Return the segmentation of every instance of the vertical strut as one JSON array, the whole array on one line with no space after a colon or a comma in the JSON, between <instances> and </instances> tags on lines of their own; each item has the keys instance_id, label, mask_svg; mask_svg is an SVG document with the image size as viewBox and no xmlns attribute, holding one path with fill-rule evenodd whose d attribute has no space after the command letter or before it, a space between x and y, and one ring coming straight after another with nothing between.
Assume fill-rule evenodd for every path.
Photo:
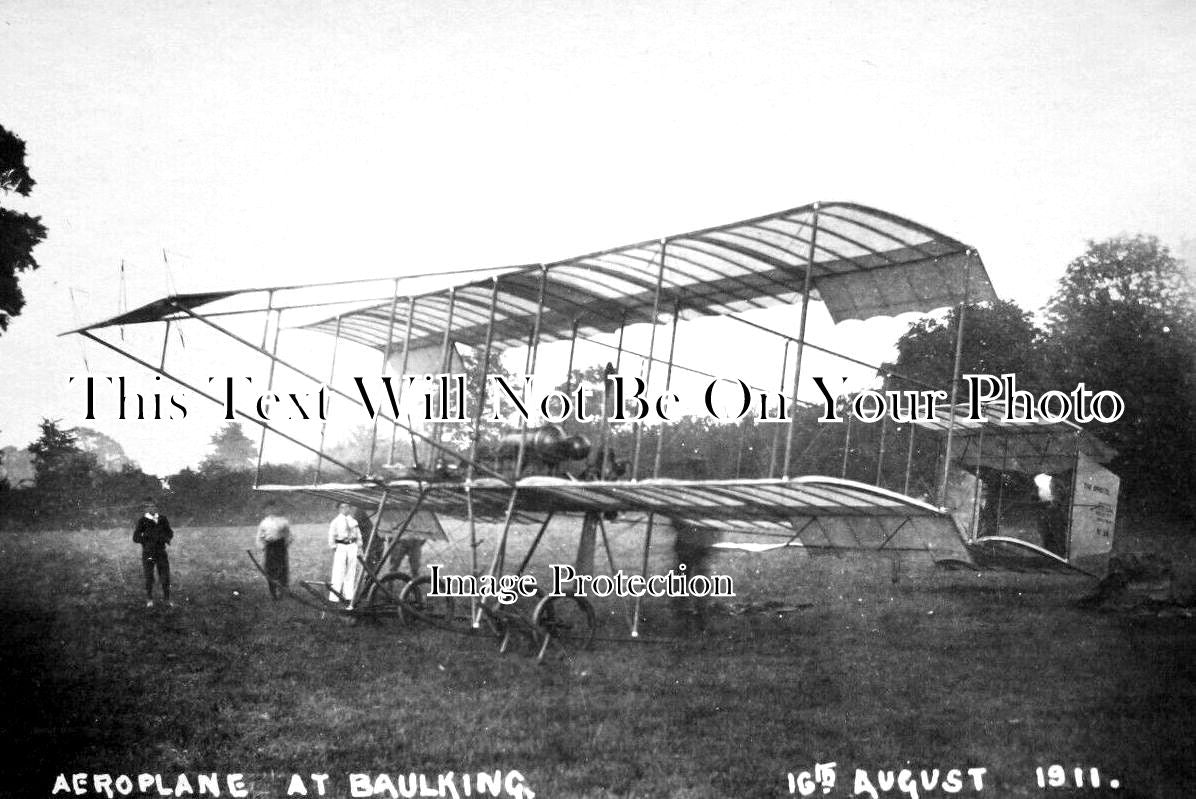
<instances>
[{"instance_id":1,"label":"vertical strut","mask_svg":"<svg viewBox=\"0 0 1196 799\"><path fill-rule=\"evenodd\" d=\"M470 461L475 462L479 445L481 418L487 397L487 381L486 376L493 343L493 336L499 287L499 282L496 276L492 281L491 299L486 333L481 362L478 366L479 372L478 402L472 421L472 440L470 448ZM474 472L472 463L467 468L467 481L473 480Z\"/></svg>"},{"instance_id":2,"label":"vertical strut","mask_svg":"<svg viewBox=\"0 0 1196 799\"><path fill-rule=\"evenodd\" d=\"M527 433L527 420L524 416L520 421L520 441L515 464L514 483L511 488L502 530L489 572L492 576L498 576L502 571L504 564L507 544L518 492L518 482L526 453ZM547 277L547 268L541 264L541 273L537 306L532 334L532 340L525 363L525 374L530 375L534 370L537 358Z\"/></svg>"},{"instance_id":3,"label":"vertical strut","mask_svg":"<svg viewBox=\"0 0 1196 799\"><path fill-rule=\"evenodd\" d=\"M397 277L393 282L392 300L390 309L388 331L383 353L381 372L384 376L388 364L391 350L399 290L399 281ZM374 416L372 426L366 473L374 474L374 460L376 452L377 436L377 428L379 415Z\"/></svg>"},{"instance_id":4,"label":"vertical strut","mask_svg":"<svg viewBox=\"0 0 1196 799\"><path fill-rule=\"evenodd\" d=\"M607 477L608 463L608 449L611 437L609 417L615 409L608 407L608 392L607 381L604 375L603 388L603 413L600 437L600 452L599 479L604 481ZM626 311L621 318L615 364L615 375L619 374L623 349L624 335L626 327Z\"/></svg>"},{"instance_id":5,"label":"vertical strut","mask_svg":"<svg viewBox=\"0 0 1196 799\"><path fill-rule=\"evenodd\" d=\"M442 373L446 374L450 372L451 360L450 350L452 346L451 333L455 311L456 291L455 287L449 287L449 303L445 328L443 336L441 357ZM443 441L443 423L438 423L435 428L434 440L438 446ZM444 418L446 407L451 399L446 391L446 395L440 398L441 417ZM430 464L434 471L438 468L436 463Z\"/></svg>"},{"instance_id":6,"label":"vertical strut","mask_svg":"<svg viewBox=\"0 0 1196 799\"><path fill-rule=\"evenodd\" d=\"M787 439L782 476L787 479L790 475L791 459L798 417L797 406L806 328L818 229L818 217L820 204L816 202L813 207L811 235L803 284L803 296L796 355L793 388L793 409Z\"/></svg>"},{"instance_id":7,"label":"vertical strut","mask_svg":"<svg viewBox=\"0 0 1196 799\"><path fill-rule=\"evenodd\" d=\"M770 479L774 476L777 464L778 452L780 444L782 427L780 423L783 419L779 419L774 432L773 443L771 449L768 475ZM785 338L783 350L779 392L783 397L786 386L786 378L788 363L788 356L791 339ZM796 414L796 397L794 397L795 406L794 410Z\"/></svg>"},{"instance_id":8,"label":"vertical strut","mask_svg":"<svg viewBox=\"0 0 1196 799\"><path fill-rule=\"evenodd\" d=\"M650 386L651 376L654 358L654 346L658 324L659 306L665 270L667 239L660 239L660 263L654 295L649 348L644 381L646 386ZM634 442L631 480L637 480L639 476L639 465L643 427L642 421L636 421L634 425Z\"/></svg>"},{"instance_id":9,"label":"vertical strut","mask_svg":"<svg viewBox=\"0 0 1196 799\"><path fill-rule=\"evenodd\" d=\"M273 307L274 290L268 291L268 298L263 326L262 337L260 348L264 350L268 339L270 313Z\"/></svg>"},{"instance_id":10,"label":"vertical strut","mask_svg":"<svg viewBox=\"0 0 1196 799\"><path fill-rule=\"evenodd\" d=\"M332 385L334 378L342 324L342 317L338 315L336 319L336 324L329 372L328 385ZM333 396L331 393L327 399L327 406L323 410L320 434L319 453L323 453L326 435L327 422L326 417ZM317 457L314 484L319 484L323 461L323 457Z\"/></svg>"},{"instance_id":11,"label":"vertical strut","mask_svg":"<svg viewBox=\"0 0 1196 799\"><path fill-rule=\"evenodd\" d=\"M358 558L367 568L356 570L356 579L350 605L357 606L363 594L363 590L370 581L377 582L377 576L376 571L370 561L369 556L375 537L379 535L379 525L384 513L388 498L388 490L384 487L370 532L359 551Z\"/></svg>"},{"instance_id":12,"label":"vertical strut","mask_svg":"<svg viewBox=\"0 0 1196 799\"><path fill-rule=\"evenodd\" d=\"M268 372L268 391L272 391L275 368L277 361L277 348L281 324L281 309L275 312L275 320L274 333L270 353L270 366ZM264 451L264 443L269 426L263 425L261 431L258 453L255 470L254 484L255 488L260 484L260 474ZM268 307L266 313L266 321L263 332L264 338L269 326L270 307L273 301L273 290L269 295Z\"/></svg>"},{"instance_id":13,"label":"vertical strut","mask_svg":"<svg viewBox=\"0 0 1196 799\"><path fill-rule=\"evenodd\" d=\"M879 487L882 485L883 471L884 464L888 413L881 418L880 437L878 452L878 461L875 481L875 485Z\"/></svg>"},{"instance_id":14,"label":"vertical strut","mask_svg":"<svg viewBox=\"0 0 1196 799\"><path fill-rule=\"evenodd\" d=\"M522 574L528 565L545 533L549 524L552 520L555 512L549 511L546 515L537 532L524 557L516 570L515 574Z\"/></svg>"},{"instance_id":15,"label":"vertical strut","mask_svg":"<svg viewBox=\"0 0 1196 799\"><path fill-rule=\"evenodd\" d=\"M904 478L903 493L909 495L912 464L915 442L916 425L908 423L909 438Z\"/></svg>"},{"instance_id":16,"label":"vertical strut","mask_svg":"<svg viewBox=\"0 0 1196 799\"><path fill-rule=\"evenodd\" d=\"M641 564L641 575L645 580L648 576L649 556L655 517L655 513L650 513L647 520ZM631 635L634 639L639 636L639 627L640 611L642 600L642 594L637 594L633 604L633 613Z\"/></svg>"},{"instance_id":17,"label":"vertical strut","mask_svg":"<svg viewBox=\"0 0 1196 799\"><path fill-rule=\"evenodd\" d=\"M1079 472L1080 437L1082 431L1076 430L1073 437L1072 474L1070 489L1070 494L1067 498L1067 532L1065 540L1065 550L1064 557L1070 564L1071 558L1072 528L1074 521L1075 500L1080 477Z\"/></svg>"},{"instance_id":18,"label":"vertical strut","mask_svg":"<svg viewBox=\"0 0 1196 799\"><path fill-rule=\"evenodd\" d=\"M1007 464L1009 444L1009 438L1006 436L999 439L1002 443L1002 462L998 485L997 500L996 523L996 529L993 534L1000 535L1001 524L1003 509L1003 493Z\"/></svg>"},{"instance_id":19,"label":"vertical strut","mask_svg":"<svg viewBox=\"0 0 1196 799\"><path fill-rule=\"evenodd\" d=\"M957 331L950 401L950 413L946 438L939 495L939 504L945 507L948 478L951 460L959 382L961 369L962 352L965 323L965 313L969 297L972 251L969 250L965 259L964 284L963 301L958 305Z\"/></svg>"},{"instance_id":20,"label":"vertical strut","mask_svg":"<svg viewBox=\"0 0 1196 799\"><path fill-rule=\"evenodd\" d=\"M171 326L171 321L167 320L165 324L165 331L162 346L159 367L160 370L164 370L168 343Z\"/></svg>"},{"instance_id":21,"label":"vertical strut","mask_svg":"<svg viewBox=\"0 0 1196 799\"><path fill-rule=\"evenodd\" d=\"M409 360L411 335L416 301L414 296L409 296L408 301L407 319L405 328L403 358L399 374L400 378L397 399L400 408L402 407L403 397ZM395 418L392 422L392 431L389 462L394 463L397 432L399 426L396 413ZM411 466L418 470L419 462L415 438L409 436L411 451ZM408 413L408 428L411 428L412 421Z\"/></svg>"},{"instance_id":22,"label":"vertical strut","mask_svg":"<svg viewBox=\"0 0 1196 799\"><path fill-rule=\"evenodd\" d=\"M673 321L669 349L668 362L666 371L665 392L669 391L671 387L671 377L673 369L680 303L679 299L674 301ZM658 428L658 434L652 474L653 479L660 477L664 439L664 425L660 424Z\"/></svg>"},{"instance_id":23,"label":"vertical strut","mask_svg":"<svg viewBox=\"0 0 1196 799\"><path fill-rule=\"evenodd\" d=\"M565 378L565 392L567 396L572 388L572 375L579 322L575 319L572 324L571 329L570 346Z\"/></svg>"},{"instance_id":24,"label":"vertical strut","mask_svg":"<svg viewBox=\"0 0 1196 799\"><path fill-rule=\"evenodd\" d=\"M982 462L984 433L985 426L981 424L978 441L977 461L973 499L971 534L971 539L974 540L978 537L979 505L982 496L981 489L980 466Z\"/></svg>"},{"instance_id":25,"label":"vertical strut","mask_svg":"<svg viewBox=\"0 0 1196 799\"><path fill-rule=\"evenodd\" d=\"M492 280L491 298L485 340L481 362L478 366L479 374L478 402L472 421L472 439L470 447L470 456L466 471L465 492L467 516L470 538L471 562L471 573L475 576L479 574L476 520L473 509L472 485L474 477L474 470L480 439L481 418L486 399L487 387L486 375L493 343L493 336L499 288L499 281L496 275ZM475 627L479 622L479 609L476 604L476 599L471 599L471 619Z\"/></svg>"},{"instance_id":26,"label":"vertical strut","mask_svg":"<svg viewBox=\"0 0 1196 799\"><path fill-rule=\"evenodd\" d=\"M849 406L847 410L847 418L845 432L844 445L840 477L846 479L847 470L853 419L854 415Z\"/></svg>"},{"instance_id":27,"label":"vertical strut","mask_svg":"<svg viewBox=\"0 0 1196 799\"><path fill-rule=\"evenodd\" d=\"M814 269L814 244L818 239L818 204L816 201L810 225L810 248L806 255L806 277L801 283L801 321L798 325L798 355L793 364L793 414L789 419L789 436L785 444L785 467L781 471L782 476L788 478L793 454L793 439L798 435L798 390L801 384L801 359L806 347L806 317L810 308L810 290Z\"/></svg>"}]
</instances>

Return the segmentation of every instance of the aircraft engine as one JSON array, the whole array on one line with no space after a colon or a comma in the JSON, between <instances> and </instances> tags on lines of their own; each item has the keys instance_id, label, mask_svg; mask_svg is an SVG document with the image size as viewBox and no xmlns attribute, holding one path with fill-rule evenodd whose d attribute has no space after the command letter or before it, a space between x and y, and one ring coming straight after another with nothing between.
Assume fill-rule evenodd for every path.
<instances>
[{"instance_id":1,"label":"aircraft engine","mask_svg":"<svg viewBox=\"0 0 1196 799\"><path fill-rule=\"evenodd\" d=\"M528 430L524 433L514 432L504 434L500 440L498 448L498 456L503 459L515 460L518 455L521 437L526 436L524 455L525 463L538 462L549 465L557 465L567 461L583 460L589 456L591 449L591 444L587 437L580 435L568 435L560 425L549 424L538 428Z\"/></svg>"}]
</instances>

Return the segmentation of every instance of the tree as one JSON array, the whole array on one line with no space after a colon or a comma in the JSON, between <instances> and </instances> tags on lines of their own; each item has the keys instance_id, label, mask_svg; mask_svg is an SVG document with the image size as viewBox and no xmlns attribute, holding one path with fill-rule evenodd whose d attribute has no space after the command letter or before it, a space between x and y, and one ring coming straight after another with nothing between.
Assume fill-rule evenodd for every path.
<instances>
[{"instance_id":1,"label":"tree","mask_svg":"<svg viewBox=\"0 0 1196 799\"><path fill-rule=\"evenodd\" d=\"M209 440L213 450L203 460L200 465L200 473L207 473L215 471L244 471L254 468L257 456L257 447L243 431L239 422L229 421Z\"/></svg>"},{"instance_id":2,"label":"tree","mask_svg":"<svg viewBox=\"0 0 1196 799\"><path fill-rule=\"evenodd\" d=\"M35 479L32 456L27 449L13 446L6 446L0 452L1 459L0 464L0 474L10 487L15 488L32 485Z\"/></svg>"},{"instance_id":3,"label":"tree","mask_svg":"<svg viewBox=\"0 0 1196 799\"><path fill-rule=\"evenodd\" d=\"M858 424L826 435L838 451L839 464L827 463L833 473L920 495L934 496L942 440L910 425ZM1043 331L1034 322L1031 314L1012 302L999 300L966 307L964 314L963 344L960 356L960 374L1015 374L1019 390L1042 390L1059 387L1048 373ZM955 308L942 319L930 316L917 320L897 341L898 357L881 367L885 390L939 390L951 393L960 312ZM956 401L966 402L966 394L960 393Z\"/></svg>"},{"instance_id":4,"label":"tree","mask_svg":"<svg viewBox=\"0 0 1196 799\"><path fill-rule=\"evenodd\" d=\"M38 218L0 206L0 334L7 329L10 319L18 315L26 303L18 282L19 273L36 269L38 265L32 254L33 248L45 238L46 230ZM25 142L0 125L0 194L14 193L27 197L35 184L25 164Z\"/></svg>"},{"instance_id":5,"label":"tree","mask_svg":"<svg viewBox=\"0 0 1196 799\"><path fill-rule=\"evenodd\" d=\"M376 432L372 423L357 425L350 430L346 438L334 444L325 446L324 451L328 456L358 472L367 472L371 448L371 439L373 440L374 470L377 471L379 465L390 461L391 436L391 425L387 422L379 421ZM395 435L397 457L409 457L410 449L408 433L400 429ZM321 472L326 475L338 468L325 461L321 467Z\"/></svg>"},{"instance_id":6,"label":"tree","mask_svg":"<svg viewBox=\"0 0 1196 799\"><path fill-rule=\"evenodd\" d=\"M128 457L120 443L108 435L90 428L79 427L72 430L76 438L76 444L82 451L89 452L95 455L99 467L106 472L117 473L124 471L127 467L137 467Z\"/></svg>"},{"instance_id":7,"label":"tree","mask_svg":"<svg viewBox=\"0 0 1196 799\"><path fill-rule=\"evenodd\" d=\"M78 512L94 496L94 484L99 471L95 456L80 449L73 430L60 428L58 420L43 419L40 424L41 436L26 448L33 458L35 477L35 494L41 515L51 519L69 516Z\"/></svg>"},{"instance_id":8,"label":"tree","mask_svg":"<svg viewBox=\"0 0 1196 799\"><path fill-rule=\"evenodd\" d=\"M1042 384L1044 371L1043 332L1033 322L1030 314L1012 302L998 301L967 307L964 316L964 341L961 356L961 374L1017 374L1019 387L1031 388ZM883 369L895 373L886 379L886 388L899 389L931 388L949 390L952 379L958 326L958 309L952 309L944 320L926 317L912 324L897 342L898 356L895 362L884 365ZM921 383L912 385L905 377Z\"/></svg>"},{"instance_id":9,"label":"tree","mask_svg":"<svg viewBox=\"0 0 1196 799\"><path fill-rule=\"evenodd\" d=\"M1170 318L1192 324L1196 313L1196 297L1190 274L1182 262L1171 256L1169 249L1153 236L1117 237L1100 242L1089 241L1087 251L1069 264L1056 292L1046 307L1048 326L1054 331L1074 321L1077 316L1119 307L1152 308Z\"/></svg>"},{"instance_id":10,"label":"tree","mask_svg":"<svg viewBox=\"0 0 1196 799\"><path fill-rule=\"evenodd\" d=\"M1113 468L1122 474L1129 496L1196 510L1192 499L1196 483L1196 291L1184 267L1156 238L1142 235L1089 243L1086 252L1070 263L1046 309L1050 360L1060 379L1072 384L1083 381L1091 389L1117 391L1127 404L1123 418L1094 431L1120 451Z\"/></svg>"},{"instance_id":11,"label":"tree","mask_svg":"<svg viewBox=\"0 0 1196 799\"><path fill-rule=\"evenodd\" d=\"M83 452L78 448L73 431L59 427L60 420L43 419L39 424L42 434L26 448L33 458L36 480L41 481L60 468L66 460Z\"/></svg>"}]
</instances>

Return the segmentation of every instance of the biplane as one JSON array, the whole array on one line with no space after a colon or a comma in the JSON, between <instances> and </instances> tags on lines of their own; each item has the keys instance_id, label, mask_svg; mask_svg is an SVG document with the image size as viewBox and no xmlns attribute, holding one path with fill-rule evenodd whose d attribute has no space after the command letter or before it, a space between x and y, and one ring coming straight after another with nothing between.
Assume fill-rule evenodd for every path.
<instances>
[{"instance_id":1,"label":"biplane","mask_svg":"<svg viewBox=\"0 0 1196 799\"><path fill-rule=\"evenodd\" d=\"M199 329L263 360L268 390L282 374L322 388L321 402L366 406L374 423L392 431L389 448L372 437L364 466L336 458L325 445L325 427L300 431L241 409L227 411L261 427L262 439L277 437L316 456L315 479L300 485L257 484L263 492L302 492L373 509L373 531L387 540L381 561L362 558L356 589L339 604L344 613L401 613L446 624L455 614L426 577L379 573L387 552L413 529L438 530L442 514L466 520L470 538L472 577L523 574L553 519L577 518L577 572L593 571L598 541L606 542L605 522L619 513L644 517L640 576L646 576L654 529L664 525L753 540L757 545L925 554L935 560L973 565L1003 536L977 534L1016 525L1011 501L998 511L976 510L969 516L945 508L947 492L966 493L956 477L970 474L973 508L989 508L991 475L1058 470L1058 464L1032 463L1021 447L1034 424L1023 425L1016 440L994 424L969 424L954 412L924 424L943 438L938 503L909 496L908 468L903 491L840 477L803 474L795 423L806 353L831 351L805 341L811 301L822 303L834 323L983 302L997 298L978 252L949 236L888 212L848 202L825 202L551 262L453 273L174 295L73 331L216 403L227 401L217 388L182 372L195 362L170 359L171 329ZM784 345L777 364L781 385L773 457L764 473L719 480L670 475L660 456L668 425L635 424L630 453L613 454L609 396L598 430L571 436L562 426L526 413L491 445L482 433L487 384L481 380L473 407L457 400L470 433L456 437L410 412L418 381L397 379L389 405L334 381L338 354L348 344L374 353L379 374L449 376L462 370L462 352L484 367L501 351L522 353L524 375L537 375L538 357L550 347L569 348L562 395L571 397L575 350L599 342L610 352L608 372L620 373L634 357L643 385L667 390L685 366L674 358L679 326L706 317L718 317L766 331ZM469 599L469 624L494 626L506 645L516 633L533 639L542 657L552 643L587 643L594 637L594 609L569 592L538 597L530 614L515 617L493 602ZM134 354L122 331L133 325L159 325L164 331L155 356ZM788 334L753 321L754 312L780 307L797 311L797 333ZM539 525L517 566L508 544L515 523ZM487 559L480 555L475 526L484 520L499 527ZM624 333L634 327L648 329L646 352L624 347ZM325 372L312 362L318 339L332 343ZM630 636L639 636L638 597L629 618ZM1080 536L1073 543L1077 554L1096 548ZM1066 433L1050 431L1052 446L1062 446ZM1090 453L1073 446L1071 454L1089 464Z\"/></svg>"}]
</instances>

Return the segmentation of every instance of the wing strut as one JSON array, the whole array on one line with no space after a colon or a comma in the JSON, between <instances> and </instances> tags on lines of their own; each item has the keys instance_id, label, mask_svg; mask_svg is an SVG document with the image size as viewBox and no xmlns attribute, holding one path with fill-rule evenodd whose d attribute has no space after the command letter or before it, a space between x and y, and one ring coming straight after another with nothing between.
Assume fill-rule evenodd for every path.
<instances>
[{"instance_id":1,"label":"wing strut","mask_svg":"<svg viewBox=\"0 0 1196 799\"><path fill-rule=\"evenodd\" d=\"M407 319L404 340L404 347L400 375L406 375L409 361L411 335L412 331L416 298L412 295L408 300ZM388 460L389 464L394 462L396 442L398 427L392 425L390 450ZM409 441L411 449L412 466L418 471L420 467L418 451L413 436ZM398 401L401 405L406 382L400 379ZM407 421L411 421L409 413Z\"/></svg>"},{"instance_id":2,"label":"wing strut","mask_svg":"<svg viewBox=\"0 0 1196 799\"><path fill-rule=\"evenodd\" d=\"M790 421L782 472L782 476L786 478L790 477L791 457L797 424L797 409L796 400L798 395L809 303L816 242L818 230L818 217L820 204L816 202L813 206L812 219L812 228L803 283L803 291L793 386L794 405Z\"/></svg>"},{"instance_id":3,"label":"wing strut","mask_svg":"<svg viewBox=\"0 0 1196 799\"><path fill-rule=\"evenodd\" d=\"M668 392L671 388L671 382L674 363L676 339L680 308L680 301L676 300L674 304L672 326L665 382L665 391ZM657 439L652 474L652 478L659 478L663 457L663 450L665 431L663 425L657 429Z\"/></svg>"},{"instance_id":4,"label":"wing strut","mask_svg":"<svg viewBox=\"0 0 1196 799\"><path fill-rule=\"evenodd\" d=\"M399 282L396 277L393 286L388 322L388 331L385 345L383 349L383 357L380 368L383 373L389 361L393 340L393 334L396 316L399 293ZM374 460L376 453L378 418L376 415L372 421L371 436L367 467L367 472L373 472Z\"/></svg>"},{"instance_id":5,"label":"wing strut","mask_svg":"<svg viewBox=\"0 0 1196 799\"><path fill-rule=\"evenodd\" d=\"M968 249L964 261L964 285L963 300L958 306L957 330L950 403L952 411L949 418L945 446L945 453L939 493L939 503L941 507L946 504L947 483L950 466L954 431L955 417L954 410L956 406L959 386L965 317L965 312L969 297L970 277L973 251Z\"/></svg>"},{"instance_id":6,"label":"wing strut","mask_svg":"<svg viewBox=\"0 0 1196 799\"><path fill-rule=\"evenodd\" d=\"M649 513L647 521L641 565L641 575L647 580L649 554L656 513ZM638 596L634 599L631 638L639 638L639 631L640 610L642 602L642 597Z\"/></svg>"},{"instance_id":7,"label":"wing strut","mask_svg":"<svg viewBox=\"0 0 1196 799\"><path fill-rule=\"evenodd\" d=\"M503 571L510 529L513 519L518 491L517 482L511 482L510 487L510 494L505 513L502 532L492 560L489 572L492 576L498 577ZM530 345L525 361L525 374L533 374L538 353L547 274L547 267L541 266L538 297L535 318L530 340ZM522 471L527 443L527 417L521 414L520 423L520 440L515 462L514 474L518 476ZM494 288L497 292L497 278Z\"/></svg>"},{"instance_id":8,"label":"wing strut","mask_svg":"<svg viewBox=\"0 0 1196 799\"><path fill-rule=\"evenodd\" d=\"M652 368L655 357L654 351L658 321L661 292L663 284L666 261L667 240L660 239L660 263L653 297L652 322L648 352L649 358L646 365L645 385L650 385ZM634 424L634 443L631 480L636 480L639 476L639 467L643 427L643 423L637 420Z\"/></svg>"},{"instance_id":9,"label":"wing strut","mask_svg":"<svg viewBox=\"0 0 1196 799\"><path fill-rule=\"evenodd\" d=\"M775 474L781 438L782 426L778 424L775 430L770 455L770 461L768 475L771 479ZM780 377L780 386L778 392L783 396L786 384L789 350L791 342L790 338L785 338L782 356L782 365ZM794 412L796 413L797 400L795 396L794 401L795 405Z\"/></svg>"},{"instance_id":10,"label":"wing strut","mask_svg":"<svg viewBox=\"0 0 1196 799\"><path fill-rule=\"evenodd\" d=\"M275 368L277 361L277 350L279 337L281 329L281 312L277 311L275 317L274 334L270 354L270 363L267 383L269 392L273 391ZM261 468L266 438L269 426L263 425L259 441L259 447L255 470L255 487L260 481ZM262 348L264 349L265 341L269 328L270 317L274 298L274 292L270 291L263 327L263 341Z\"/></svg>"},{"instance_id":11,"label":"wing strut","mask_svg":"<svg viewBox=\"0 0 1196 799\"><path fill-rule=\"evenodd\" d=\"M328 381L328 385L332 385L335 375L336 361L339 348L342 319L339 315L336 320L336 325ZM319 450L323 451L326 439L327 421L325 418L321 424ZM323 462L321 459L317 459L314 480L314 484L319 484L321 467ZM331 400L331 396L328 401L330 406Z\"/></svg>"},{"instance_id":12,"label":"wing strut","mask_svg":"<svg viewBox=\"0 0 1196 799\"><path fill-rule=\"evenodd\" d=\"M498 276L493 276L492 281L491 297L481 365L483 378L480 382L478 403L472 422L472 430L475 431L470 447L466 470L465 495L466 513L470 539L471 575L477 576L479 572L477 528L472 489L479 437L476 433L480 427L481 417L486 400L487 384L484 373L488 369L492 348L499 287ZM476 629L480 626L482 610L476 597L471 597L470 617L472 626ZM413 299L409 319L413 316L414 304ZM409 350L410 333L406 343ZM404 373L406 368L406 349L405 351Z\"/></svg>"}]
</instances>

